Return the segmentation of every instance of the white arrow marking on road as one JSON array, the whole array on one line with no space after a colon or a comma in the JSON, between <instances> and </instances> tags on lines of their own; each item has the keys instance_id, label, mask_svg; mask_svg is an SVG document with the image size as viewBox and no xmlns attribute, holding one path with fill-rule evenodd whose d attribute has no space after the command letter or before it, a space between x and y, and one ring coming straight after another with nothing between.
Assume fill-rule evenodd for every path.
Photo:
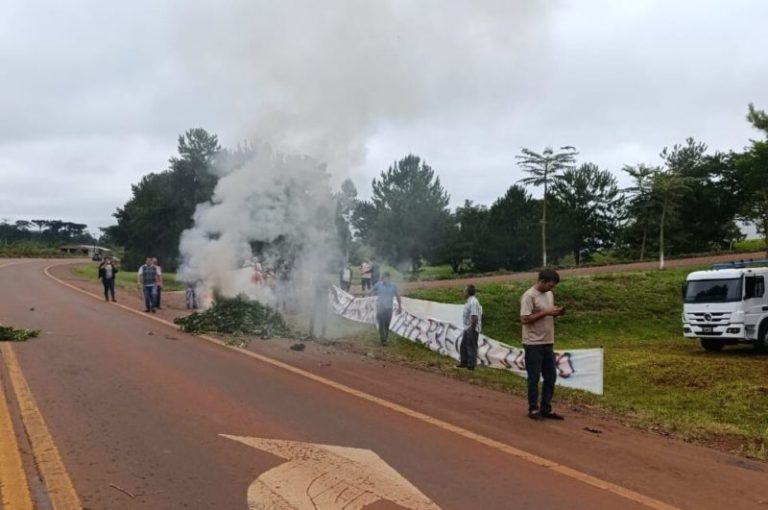
<instances>
[{"instance_id":1,"label":"white arrow marking on road","mask_svg":"<svg viewBox=\"0 0 768 510\"><path fill-rule=\"evenodd\" d=\"M289 441L226 435L221 436L272 454L289 461L264 473L251 484L248 490L249 510L359 510L380 500L387 500L407 509L420 510L440 510L438 506L373 452L369 450Z\"/></svg>"}]
</instances>

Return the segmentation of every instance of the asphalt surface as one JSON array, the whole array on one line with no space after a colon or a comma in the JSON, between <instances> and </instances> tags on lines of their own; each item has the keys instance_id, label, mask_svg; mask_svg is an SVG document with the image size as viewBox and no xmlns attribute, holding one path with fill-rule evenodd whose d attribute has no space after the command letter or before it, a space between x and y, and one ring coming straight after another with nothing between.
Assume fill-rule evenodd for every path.
<instances>
[{"instance_id":1,"label":"asphalt surface","mask_svg":"<svg viewBox=\"0 0 768 510\"><path fill-rule=\"evenodd\" d=\"M43 330L39 338L11 346L85 509L248 509L248 487L266 472L286 462L283 458L221 436L228 435L357 448L372 451L442 509L535 509L662 508L664 504L681 508L768 508L768 471L764 464L624 428L616 424L574 414L564 422L535 423L525 417L525 404L519 398L402 367L382 365L374 360L313 345L301 354L288 349L288 341L253 342L251 349L277 364L179 332L176 328L76 291L52 280L42 270L56 261L28 261L9 267L0 259L0 324ZM138 297L118 295L119 303L139 309ZM324 379L318 380L284 368L282 362ZM406 508L381 500L366 508ZM323 381L344 385L361 394L344 391ZM8 366L1 366L0 375L7 382ZM340 504L317 508L344 508Z\"/></svg>"}]
</instances>

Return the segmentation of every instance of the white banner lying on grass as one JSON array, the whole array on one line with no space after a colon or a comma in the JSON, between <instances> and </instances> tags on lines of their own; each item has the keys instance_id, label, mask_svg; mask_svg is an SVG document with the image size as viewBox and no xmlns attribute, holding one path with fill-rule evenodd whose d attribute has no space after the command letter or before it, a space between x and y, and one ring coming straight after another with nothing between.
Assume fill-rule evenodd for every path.
<instances>
[{"instance_id":1,"label":"white banner lying on grass","mask_svg":"<svg viewBox=\"0 0 768 510\"><path fill-rule=\"evenodd\" d=\"M400 312L394 312L390 328L392 332L425 346L432 350L459 360L459 347L463 332L461 321L463 306L446 304L408 298L403 298L403 307ZM597 348L557 352L557 384L603 395L603 349ZM478 363L493 368L506 370L522 377L526 376L524 350L497 341L481 334L478 345ZM335 286L331 289L329 306L336 314L351 320L376 325L376 297L357 298Z\"/></svg>"}]
</instances>

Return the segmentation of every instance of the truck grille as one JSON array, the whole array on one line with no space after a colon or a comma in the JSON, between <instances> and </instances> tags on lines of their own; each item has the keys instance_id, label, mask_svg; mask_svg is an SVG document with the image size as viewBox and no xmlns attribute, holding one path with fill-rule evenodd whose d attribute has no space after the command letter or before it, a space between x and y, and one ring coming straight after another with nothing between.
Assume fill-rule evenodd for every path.
<instances>
[{"instance_id":1,"label":"truck grille","mask_svg":"<svg viewBox=\"0 0 768 510\"><path fill-rule=\"evenodd\" d=\"M686 319L689 324L698 325L725 325L729 324L731 316L731 312L695 312L693 313L686 313Z\"/></svg>"}]
</instances>

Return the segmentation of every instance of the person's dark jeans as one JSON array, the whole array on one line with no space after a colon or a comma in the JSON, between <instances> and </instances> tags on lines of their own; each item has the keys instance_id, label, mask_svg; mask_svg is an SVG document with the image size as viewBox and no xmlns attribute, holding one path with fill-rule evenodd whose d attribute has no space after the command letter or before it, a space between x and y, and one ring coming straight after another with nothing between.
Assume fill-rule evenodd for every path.
<instances>
[{"instance_id":1,"label":"person's dark jeans","mask_svg":"<svg viewBox=\"0 0 768 510\"><path fill-rule=\"evenodd\" d=\"M371 279L369 278L362 278L361 281L361 286L363 291L369 290L372 288Z\"/></svg>"},{"instance_id":2,"label":"person's dark jeans","mask_svg":"<svg viewBox=\"0 0 768 510\"><path fill-rule=\"evenodd\" d=\"M115 278L108 279L104 278L102 280L104 288L105 301L108 301L111 294L112 301L115 301Z\"/></svg>"},{"instance_id":3,"label":"person's dark jeans","mask_svg":"<svg viewBox=\"0 0 768 510\"><path fill-rule=\"evenodd\" d=\"M547 414L551 412L551 401L554 394L555 383L557 375L555 354L552 343L543 345L524 345L527 376L529 411L540 409L542 414ZM539 403L539 395L538 384L541 376L543 380L540 406Z\"/></svg>"},{"instance_id":4,"label":"person's dark jeans","mask_svg":"<svg viewBox=\"0 0 768 510\"><path fill-rule=\"evenodd\" d=\"M162 287L158 286L155 286L156 290L155 305L156 308L161 308L161 301Z\"/></svg>"},{"instance_id":5,"label":"person's dark jeans","mask_svg":"<svg viewBox=\"0 0 768 510\"><path fill-rule=\"evenodd\" d=\"M465 367L472 369L474 368L477 362L478 344L479 333L475 329L470 327L464 330L464 331L460 345L460 364Z\"/></svg>"},{"instance_id":6,"label":"person's dark jeans","mask_svg":"<svg viewBox=\"0 0 768 510\"><path fill-rule=\"evenodd\" d=\"M379 333L380 341L382 345L387 345L388 339L389 329L393 313L393 308L378 308L376 317Z\"/></svg>"},{"instance_id":7,"label":"person's dark jeans","mask_svg":"<svg viewBox=\"0 0 768 510\"><path fill-rule=\"evenodd\" d=\"M145 303L145 309L149 311L155 310L156 294L157 287L154 285L145 285L143 288Z\"/></svg>"}]
</instances>

